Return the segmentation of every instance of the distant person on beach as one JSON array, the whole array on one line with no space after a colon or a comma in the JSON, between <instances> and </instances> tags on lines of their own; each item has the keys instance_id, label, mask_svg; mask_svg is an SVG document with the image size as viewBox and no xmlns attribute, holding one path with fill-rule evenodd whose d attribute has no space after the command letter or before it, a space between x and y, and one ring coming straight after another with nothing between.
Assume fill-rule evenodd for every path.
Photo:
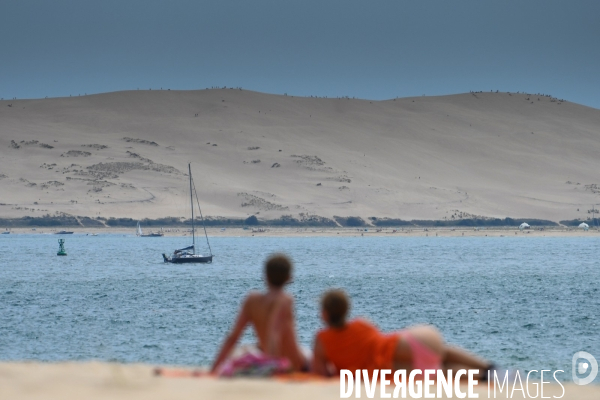
<instances>
[{"instance_id":1,"label":"distant person on beach","mask_svg":"<svg viewBox=\"0 0 600 400\"><path fill-rule=\"evenodd\" d=\"M292 297L284 291L284 286L290 282L292 271L292 263L286 255L278 254L270 257L265 264L265 276L268 290L264 293L253 292L248 295L243 304L233 328L223 344L210 371L215 374L230 355L240 336L249 323L253 326L258 342L257 347L265 356L289 360L293 370L306 370L308 366L308 361L301 351L297 343L296 338Z\"/></svg>"},{"instance_id":2,"label":"distant person on beach","mask_svg":"<svg viewBox=\"0 0 600 400\"><path fill-rule=\"evenodd\" d=\"M491 364L480 359L460 348L446 345L440 333L434 328L426 325L410 327L404 330L389 334L384 334L366 320L358 318L348 321L346 317L350 307L350 302L344 291L332 290L325 293L322 299L321 317L328 327L317 333L313 350L312 371L318 374L329 376L336 374L342 369L352 370L367 369L371 373L376 369L407 370L444 369L442 370L480 369L480 378L486 377L487 370L493 368Z\"/></svg>"}]
</instances>

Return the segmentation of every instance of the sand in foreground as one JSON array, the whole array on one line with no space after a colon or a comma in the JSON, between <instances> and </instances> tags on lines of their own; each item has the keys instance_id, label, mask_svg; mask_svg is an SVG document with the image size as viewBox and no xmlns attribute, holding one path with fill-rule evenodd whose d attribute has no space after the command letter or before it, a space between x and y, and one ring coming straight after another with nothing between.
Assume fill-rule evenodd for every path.
<instances>
[{"instance_id":1,"label":"sand in foreground","mask_svg":"<svg viewBox=\"0 0 600 400\"><path fill-rule=\"evenodd\" d=\"M287 383L257 379L238 379L232 380L204 378L166 378L153 376L153 367L146 365L128 365L91 362L87 363L64 363L54 364L32 363L0 363L0 398L4 399L85 400L108 399L114 400L125 399L131 400L140 399L148 400L161 399L177 400L190 399L220 399L224 400L261 399L320 400L340 398L339 381L306 383ZM564 399L590 400L600 398L600 386L577 386L573 384L566 384ZM544 396L561 396L562 388L557 385L545 385ZM487 398L487 387L482 387L478 392L481 398ZM520 398L520 392L515 392L515 398ZM497 398L508 398L499 394Z\"/></svg>"}]
</instances>

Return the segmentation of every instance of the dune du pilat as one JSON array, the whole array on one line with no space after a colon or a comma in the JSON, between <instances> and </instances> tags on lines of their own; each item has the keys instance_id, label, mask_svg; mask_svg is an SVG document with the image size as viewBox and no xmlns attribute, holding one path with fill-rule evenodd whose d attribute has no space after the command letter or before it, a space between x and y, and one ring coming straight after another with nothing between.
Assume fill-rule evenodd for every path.
<instances>
[{"instance_id":1,"label":"dune du pilat","mask_svg":"<svg viewBox=\"0 0 600 400\"><path fill-rule=\"evenodd\" d=\"M237 89L213 89L193 91L129 91L65 98L0 101L0 219L16 219L25 217L72 218L80 223L101 224L113 218L182 220L186 215L187 162L192 162L196 183L208 221L278 220L336 225L351 220L358 224L390 221L487 219L528 218L551 221L587 219L592 205L600 202L600 110L546 96L520 93L484 92L432 97L399 98L381 101L340 98L318 98L272 95Z\"/></svg>"}]
</instances>

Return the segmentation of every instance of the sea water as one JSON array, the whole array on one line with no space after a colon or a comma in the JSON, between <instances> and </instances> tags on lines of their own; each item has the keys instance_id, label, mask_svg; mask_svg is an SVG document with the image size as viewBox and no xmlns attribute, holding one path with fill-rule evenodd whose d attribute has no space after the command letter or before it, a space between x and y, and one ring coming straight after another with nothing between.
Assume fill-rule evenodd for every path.
<instances>
[{"instance_id":1,"label":"sea water","mask_svg":"<svg viewBox=\"0 0 600 400\"><path fill-rule=\"evenodd\" d=\"M197 366L210 364L234 320L241 302L250 290L263 290L263 261L273 252L287 252L295 262L294 278L288 288L295 298L298 337L303 346L310 347L320 326L319 299L324 290L334 287L346 289L352 299L352 316L366 316L384 331L393 331L414 324L428 323L437 326L449 343L462 346L504 367L524 370L559 369L566 371L561 377L570 379L572 354L585 350L600 359L600 237L579 238L471 237L304 237L282 238L254 237L216 237L210 240L215 257L212 264L163 264L161 253L189 245L187 237L140 238L129 235L13 235L0 236L0 360L99 360ZM66 239L67 257L56 257L59 236ZM255 342L249 328L241 342Z\"/></svg>"}]
</instances>

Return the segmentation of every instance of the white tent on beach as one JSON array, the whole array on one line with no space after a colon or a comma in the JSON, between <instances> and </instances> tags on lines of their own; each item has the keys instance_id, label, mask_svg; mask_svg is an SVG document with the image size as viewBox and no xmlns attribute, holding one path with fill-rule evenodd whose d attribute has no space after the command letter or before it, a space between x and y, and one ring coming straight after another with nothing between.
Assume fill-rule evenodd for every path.
<instances>
[{"instance_id":1,"label":"white tent on beach","mask_svg":"<svg viewBox=\"0 0 600 400\"><path fill-rule=\"evenodd\" d=\"M586 231L590 230L589 229L589 225L583 222L577 227L584 229Z\"/></svg>"},{"instance_id":2,"label":"white tent on beach","mask_svg":"<svg viewBox=\"0 0 600 400\"><path fill-rule=\"evenodd\" d=\"M521 231L525 229L529 229L530 227L530 225L524 222L525 223L522 223L519 227L519 228Z\"/></svg>"}]
</instances>

